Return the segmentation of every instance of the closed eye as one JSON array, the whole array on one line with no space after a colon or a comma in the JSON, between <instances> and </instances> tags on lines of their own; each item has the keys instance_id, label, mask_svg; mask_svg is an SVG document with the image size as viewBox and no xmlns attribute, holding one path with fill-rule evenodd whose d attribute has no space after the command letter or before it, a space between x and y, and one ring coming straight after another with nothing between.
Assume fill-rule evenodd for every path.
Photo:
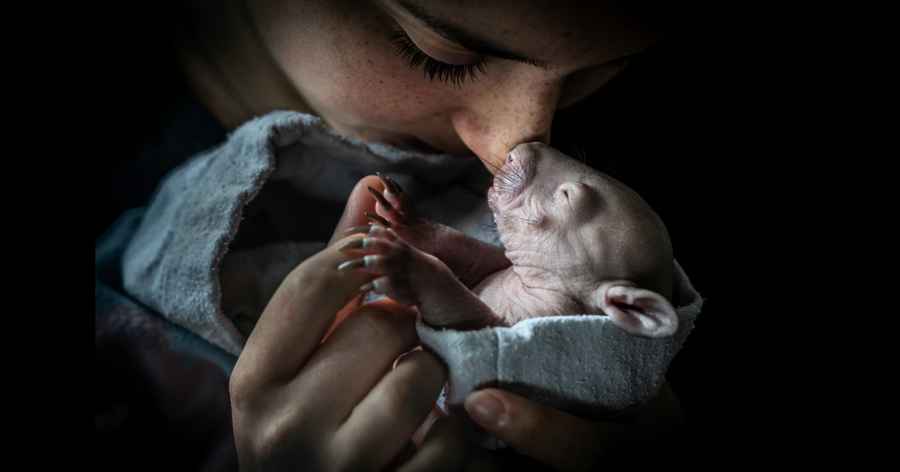
<instances>
[{"instance_id":1,"label":"closed eye","mask_svg":"<svg viewBox=\"0 0 900 472\"><path fill-rule=\"evenodd\" d=\"M430 80L438 79L443 82L451 83L459 88L467 80L473 80L485 72L485 59L483 58L471 64L449 64L434 58L424 52L416 45L405 31L398 27L391 36L391 40L395 45L397 53L408 62L409 67L416 69L421 67L426 77Z\"/></svg>"}]
</instances>

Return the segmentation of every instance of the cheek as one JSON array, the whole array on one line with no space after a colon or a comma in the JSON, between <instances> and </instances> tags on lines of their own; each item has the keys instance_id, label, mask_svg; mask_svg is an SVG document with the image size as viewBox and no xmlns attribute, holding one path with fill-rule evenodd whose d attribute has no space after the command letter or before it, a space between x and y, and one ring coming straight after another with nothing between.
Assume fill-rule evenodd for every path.
<instances>
[{"instance_id":1,"label":"cheek","mask_svg":"<svg viewBox=\"0 0 900 472\"><path fill-rule=\"evenodd\" d=\"M429 115L440 113L441 103L427 90L423 90L418 83L422 81L413 72L396 67L396 58L380 54L391 63L384 63L361 51L357 54L331 59L326 66L331 72L315 80L315 86L308 95L319 104L319 110L333 120L352 126L389 128L415 121Z\"/></svg>"}]
</instances>

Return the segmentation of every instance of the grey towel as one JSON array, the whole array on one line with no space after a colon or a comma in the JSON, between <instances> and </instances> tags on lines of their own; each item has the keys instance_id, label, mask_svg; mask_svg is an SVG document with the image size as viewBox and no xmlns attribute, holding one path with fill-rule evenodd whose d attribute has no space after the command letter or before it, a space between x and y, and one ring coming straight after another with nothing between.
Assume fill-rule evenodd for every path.
<instances>
[{"instance_id":1,"label":"grey towel","mask_svg":"<svg viewBox=\"0 0 900 472\"><path fill-rule=\"evenodd\" d=\"M676 280L679 297L687 303L678 308L679 328L673 337L651 339L631 335L614 325L606 316L582 315L525 319L510 327L487 328L475 331L458 331L434 329L420 322L417 326L420 339L447 363L450 378L445 400L449 406L461 404L469 393L481 386L497 386L521 393L550 406L591 416L608 414L640 404L652 397L663 383L666 370L692 329L703 302L676 261Z\"/></svg>"},{"instance_id":2,"label":"grey towel","mask_svg":"<svg viewBox=\"0 0 900 472\"><path fill-rule=\"evenodd\" d=\"M108 230L106 237L127 241L121 260L122 286L134 299L228 352L237 356L246 339L235 323L243 312L259 313L287 271L324 246L350 192L359 178L381 170L399 181L424 216L459 229L482 240L499 244L483 194L490 179L477 159L443 155L425 155L341 138L326 128L317 117L291 112L276 112L251 121L232 133L222 145L196 156L168 175L139 220L135 216L122 222L124 228ZM436 350L450 366L454 401L473 387L493 381L522 386L557 403L620 406L645 396L658 385L666 368L688 333L701 301L682 272L678 272L688 305L679 310L683 322L677 337L667 340L630 339L599 316L532 319L510 328L470 333L438 332L420 327L422 341ZM222 281L241 286L222 299ZM254 224L241 225L248 217Z\"/></svg>"},{"instance_id":3,"label":"grey towel","mask_svg":"<svg viewBox=\"0 0 900 472\"><path fill-rule=\"evenodd\" d=\"M440 209L440 200L452 192L455 206L448 211L431 213L448 224L464 223L475 229L489 222L470 218L474 214L484 214L478 192L462 187L447 188L447 183L478 167L476 159L441 155L422 155L344 139L327 130L317 117L291 112L275 112L247 123L232 133L224 144L190 160L167 176L154 196L133 234L121 235L114 228L108 234L131 238L122 257L122 286L133 297L177 324L237 356L245 340L233 321L238 312L249 311L259 313L283 275L295 265L322 248L327 237L315 228L319 219L336 221L348 195L360 177L383 170L400 182L424 208ZM253 247L241 252L229 252L246 212L251 210L275 221L273 231ZM242 287L234 293L248 295L223 307L221 289L222 268L233 267L232 273L264 269L253 285ZM268 258L280 248L286 248L281 263L250 266L240 262L253 254ZM283 197L267 197L265 188L291 187L297 200L287 203ZM226 265L226 253L234 262ZM280 239L287 231L289 239Z\"/></svg>"}]
</instances>

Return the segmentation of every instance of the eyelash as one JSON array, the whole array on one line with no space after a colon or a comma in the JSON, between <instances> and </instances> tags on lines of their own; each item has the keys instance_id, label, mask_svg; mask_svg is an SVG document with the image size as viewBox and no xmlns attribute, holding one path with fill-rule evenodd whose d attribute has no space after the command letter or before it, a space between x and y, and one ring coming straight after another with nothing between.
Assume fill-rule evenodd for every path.
<instances>
[{"instance_id":1,"label":"eyelash","mask_svg":"<svg viewBox=\"0 0 900 472\"><path fill-rule=\"evenodd\" d=\"M485 59L480 59L477 63L463 65L447 64L431 57L418 48L405 31L399 29L394 31L390 39L395 46L397 54L408 62L409 67L413 69L422 68L426 78L432 81L436 78L441 81L459 87L463 85L466 80L475 80L481 74L485 73Z\"/></svg>"}]
</instances>

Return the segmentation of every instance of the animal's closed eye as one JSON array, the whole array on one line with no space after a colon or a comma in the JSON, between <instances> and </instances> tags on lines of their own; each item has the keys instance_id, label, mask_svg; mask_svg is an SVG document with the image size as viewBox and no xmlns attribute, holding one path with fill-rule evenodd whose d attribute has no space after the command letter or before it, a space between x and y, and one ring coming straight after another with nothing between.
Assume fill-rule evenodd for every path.
<instances>
[{"instance_id":1,"label":"animal's closed eye","mask_svg":"<svg viewBox=\"0 0 900 472\"><path fill-rule=\"evenodd\" d=\"M575 198L578 191L577 187L572 183L568 182L564 183L557 188L557 195L561 195L565 200L570 202Z\"/></svg>"}]
</instances>

